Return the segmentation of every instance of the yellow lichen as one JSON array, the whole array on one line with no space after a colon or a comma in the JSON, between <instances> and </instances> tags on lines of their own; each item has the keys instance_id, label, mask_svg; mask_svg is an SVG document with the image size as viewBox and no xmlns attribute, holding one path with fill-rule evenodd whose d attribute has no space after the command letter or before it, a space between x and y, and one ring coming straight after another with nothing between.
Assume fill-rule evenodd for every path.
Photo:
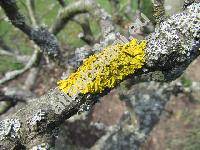
<instances>
[{"instance_id":1,"label":"yellow lichen","mask_svg":"<svg viewBox=\"0 0 200 150\"><path fill-rule=\"evenodd\" d=\"M71 74L68 79L58 81L58 85L60 90L72 96L73 96L79 93L84 93L82 94L91 93L100 93L107 88L113 88L118 82L122 80L127 76L134 73L136 69L140 68L144 65L145 59L145 54L144 50L146 46L146 41L141 41L143 42L138 43L137 39L132 39L129 43L123 44L118 44L110 46L105 49L99 53L93 55L83 61L83 65L80 66L76 72Z\"/></svg>"}]
</instances>

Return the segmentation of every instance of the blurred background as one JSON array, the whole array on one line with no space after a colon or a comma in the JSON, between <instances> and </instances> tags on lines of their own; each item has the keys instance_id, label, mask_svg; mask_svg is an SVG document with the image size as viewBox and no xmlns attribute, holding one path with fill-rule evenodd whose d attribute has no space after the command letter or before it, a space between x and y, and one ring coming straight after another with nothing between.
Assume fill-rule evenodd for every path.
<instances>
[{"instance_id":1,"label":"blurred background","mask_svg":"<svg viewBox=\"0 0 200 150\"><path fill-rule=\"evenodd\" d=\"M80 63L77 59L77 54L81 47L87 47L91 48L95 43L99 43L101 39L101 29L96 19L86 12L70 18L64 29L56 35L62 50L61 52L66 65L61 66L47 57L46 55L41 54L30 68L26 68L29 61L35 52L35 45L28 38L25 34L16 28L10 23L3 10L0 7L0 80L5 78L7 72L19 70L19 74L7 81L3 81L0 85L0 110L1 120L7 113L11 113L13 109L16 109L16 105L20 104L24 105L27 96L28 97L41 96L53 87L56 87L56 83L63 75L66 76L77 68ZM142 150L200 150L200 90L190 90L191 84L200 82L200 57L193 62L182 76L175 81L181 83L187 90L176 96L171 96L159 121L150 134L146 141L142 146ZM67 146L70 149L88 149L94 146L97 141L106 133L105 129L119 124L123 117L125 112L131 112L129 105L120 95L121 91L126 91L122 94L139 91L138 89L145 90L145 83L139 84L135 86L127 86L125 82L118 87L112 90L109 94L105 96L89 111L73 117L66 121L60 130L62 130L57 141L57 149L66 149ZM138 17L142 19L140 14L143 13L150 21L147 25L141 28L134 36L137 38L142 39L148 34L154 31L156 25L156 21L151 0L95 0L101 7L112 16L113 21L116 26L116 30L126 37L129 37L128 28ZM32 5L36 22L39 26L50 27L54 23L59 11L64 7L69 7L78 0L65 0L61 1L51 0L35 0ZM182 10L183 0L165 0L164 6L167 17ZM26 21L34 26L36 26L31 18L30 12L26 0L18 0L17 3L21 12L25 17ZM196 84L196 89L200 89L200 84ZM16 101L19 97L25 101Z\"/></svg>"}]
</instances>

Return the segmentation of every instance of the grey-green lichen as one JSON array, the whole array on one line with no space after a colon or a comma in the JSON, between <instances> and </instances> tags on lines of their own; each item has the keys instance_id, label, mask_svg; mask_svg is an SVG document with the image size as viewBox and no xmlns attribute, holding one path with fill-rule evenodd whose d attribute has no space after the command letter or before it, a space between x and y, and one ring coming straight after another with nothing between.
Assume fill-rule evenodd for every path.
<instances>
[{"instance_id":1,"label":"grey-green lichen","mask_svg":"<svg viewBox=\"0 0 200 150\"><path fill-rule=\"evenodd\" d=\"M161 72L163 71L156 71L152 73L152 80L155 81L164 81L165 78L163 73Z\"/></svg>"},{"instance_id":2,"label":"grey-green lichen","mask_svg":"<svg viewBox=\"0 0 200 150\"><path fill-rule=\"evenodd\" d=\"M8 138L20 138L20 134L19 133L20 127L21 125L19 120L17 119L6 119L0 122L0 141L5 139Z\"/></svg>"},{"instance_id":3,"label":"grey-green lichen","mask_svg":"<svg viewBox=\"0 0 200 150\"><path fill-rule=\"evenodd\" d=\"M146 38L148 42L146 50L148 60L148 64L151 66L153 64L161 58L162 58L166 55L170 55L174 52L179 52L177 53L182 54L190 56L190 53L192 49L193 45L195 45L198 41L200 37L200 4L198 3L194 3L189 6L188 7L186 11L178 14L176 14L160 24L160 27L155 29L155 30L156 31Z\"/></svg>"},{"instance_id":4,"label":"grey-green lichen","mask_svg":"<svg viewBox=\"0 0 200 150\"><path fill-rule=\"evenodd\" d=\"M31 150L49 150L50 147L48 143L42 143L39 145L35 146L30 149Z\"/></svg>"},{"instance_id":5,"label":"grey-green lichen","mask_svg":"<svg viewBox=\"0 0 200 150\"><path fill-rule=\"evenodd\" d=\"M38 112L27 122L31 125L36 125L37 123L38 122L42 120L43 119L45 119L45 112L43 110L39 109Z\"/></svg>"}]
</instances>

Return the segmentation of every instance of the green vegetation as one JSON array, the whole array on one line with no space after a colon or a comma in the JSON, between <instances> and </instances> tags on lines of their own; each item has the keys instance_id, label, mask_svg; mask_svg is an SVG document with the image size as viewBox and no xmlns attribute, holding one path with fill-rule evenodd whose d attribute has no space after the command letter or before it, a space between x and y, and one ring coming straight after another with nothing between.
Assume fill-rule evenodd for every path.
<instances>
[{"instance_id":1,"label":"green vegetation","mask_svg":"<svg viewBox=\"0 0 200 150\"><path fill-rule=\"evenodd\" d=\"M200 148L200 127L196 128L192 130L190 130L187 136L184 141L183 148L184 146L183 150L199 150Z\"/></svg>"},{"instance_id":2,"label":"green vegetation","mask_svg":"<svg viewBox=\"0 0 200 150\"><path fill-rule=\"evenodd\" d=\"M191 80L184 75L181 77L181 83L185 86L183 87L187 87L191 86L192 83Z\"/></svg>"},{"instance_id":3,"label":"green vegetation","mask_svg":"<svg viewBox=\"0 0 200 150\"><path fill-rule=\"evenodd\" d=\"M166 141L167 141L166 145L169 150L175 149L190 150L199 150L200 148L200 129L199 122L200 124L198 117L199 119L200 112L196 109L200 108L198 104L198 108L194 109L196 110L191 110L191 108L187 109L187 111L182 110L178 110L180 111L180 118L179 123L181 120L181 124L186 127L180 127L183 128L182 131L178 129L179 127L177 126L181 126L180 124L178 125L171 123L172 127L168 127L170 128L169 130L174 132L173 138L169 138L169 136ZM190 128L187 128L188 127ZM179 131L176 131L177 130Z\"/></svg>"}]
</instances>

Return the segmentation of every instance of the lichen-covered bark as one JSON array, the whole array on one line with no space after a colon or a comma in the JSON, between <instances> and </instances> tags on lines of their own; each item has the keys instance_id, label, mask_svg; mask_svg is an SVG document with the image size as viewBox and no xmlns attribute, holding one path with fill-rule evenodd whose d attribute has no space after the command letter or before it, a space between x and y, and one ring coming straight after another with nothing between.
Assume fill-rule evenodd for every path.
<instances>
[{"instance_id":1,"label":"lichen-covered bark","mask_svg":"<svg viewBox=\"0 0 200 150\"><path fill-rule=\"evenodd\" d=\"M79 95L73 100L68 99L66 95L56 88L51 90L43 96L38 98L32 99L30 103L24 107L0 122L0 149L13 149L17 147L19 149L25 148L30 149L34 147L44 146L45 147L50 147L54 145L54 141L57 129L62 122L72 116L85 106L92 105L98 100L98 98L108 93L109 90L101 94L93 95L89 94L85 95ZM199 13L200 3L194 3L188 7L188 8L185 12L172 16L166 21L161 23L160 27L156 29L154 33L150 34L147 38L147 47L146 52L147 60L146 64L142 69L137 71L131 78L135 82L148 81L152 80L161 81L171 81L181 75L186 68L196 57L200 55L199 44L199 36L200 18ZM123 136L129 139L136 139L131 143L138 145L137 138L142 137L134 131L132 135ZM58 106L63 106L60 113L56 113L55 104L63 104ZM144 133L148 133L150 131L151 127L148 121L141 122L142 125L150 126L150 130L145 130ZM140 103L136 106L136 112L140 115ZM148 99L145 104L149 109L153 109L149 103ZM162 105L158 108L159 110L164 109ZM149 115L158 116L155 114L144 114L143 115ZM152 98L157 102L156 96ZM1 4L7 2L3 0ZM119 141L120 138L116 137ZM152 121L158 120L156 119Z\"/></svg>"},{"instance_id":2,"label":"lichen-covered bark","mask_svg":"<svg viewBox=\"0 0 200 150\"><path fill-rule=\"evenodd\" d=\"M146 51L147 55L147 60L146 65L143 69L143 71L138 73L138 75L134 74L132 80L139 81L141 80L146 81L152 80L157 81L170 81L175 79L180 76L189 64L199 55L200 51L199 49L200 45L200 39L199 41L200 35L200 15L199 17L200 11L200 3L195 3L190 5L187 11L174 15L165 21L161 22L160 26L155 29L155 32L146 37L146 39L148 42Z\"/></svg>"}]
</instances>

